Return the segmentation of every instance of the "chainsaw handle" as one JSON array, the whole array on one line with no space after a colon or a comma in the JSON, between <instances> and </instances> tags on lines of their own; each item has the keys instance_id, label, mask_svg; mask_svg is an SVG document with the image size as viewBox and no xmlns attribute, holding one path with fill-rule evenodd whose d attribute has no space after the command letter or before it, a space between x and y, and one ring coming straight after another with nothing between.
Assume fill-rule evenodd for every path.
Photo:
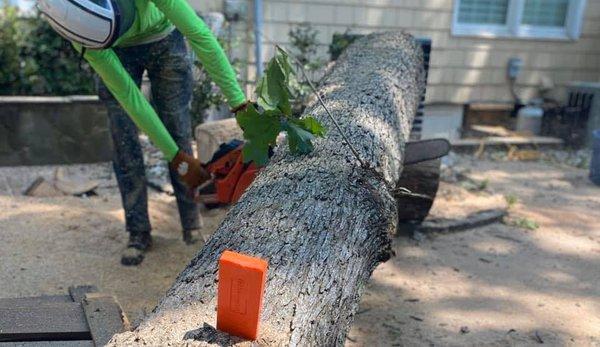
<instances>
[{"instance_id":1,"label":"chainsaw handle","mask_svg":"<svg viewBox=\"0 0 600 347\"><path fill-rule=\"evenodd\" d=\"M187 187L186 195L188 198L196 203L201 203L200 195L200 191L205 188L205 187L214 183L214 178L215 180L214 174L213 174L207 169L206 165L202 165L210 174L210 178L204 181L199 185L195 187Z\"/></svg>"}]
</instances>

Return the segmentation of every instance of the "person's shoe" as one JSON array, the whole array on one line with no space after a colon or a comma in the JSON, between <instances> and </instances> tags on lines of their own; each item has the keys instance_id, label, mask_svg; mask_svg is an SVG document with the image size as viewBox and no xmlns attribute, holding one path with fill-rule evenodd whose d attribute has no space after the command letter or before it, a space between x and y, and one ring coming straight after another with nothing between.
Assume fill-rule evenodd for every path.
<instances>
[{"instance_id":1,"label":"person's shoe","mask_svg":"<svg viewBox=\"0 0 600 347\"><path fill-rule=\"evenodd\" d=\"M146 251L150 249L152 245L152 240L151 236L149 232L143 232L141 233L130 233L129 241L127 247L124 251L122 255L121 261L122 265L127 266L137 266L143 261Z\"/></svg>"},{"instance_id":2,"label":"person's shoe","mask_svg":"<svg viewBox=\"0 0 600 347\"><path fill-rule=\"evenodd\" d=\"M194 229L190 230L183 230L183 241L184 241L186 245L192 245L194 244L199 240L193 235L198 232L198 229Z\"/></svg>"}]
</instances>

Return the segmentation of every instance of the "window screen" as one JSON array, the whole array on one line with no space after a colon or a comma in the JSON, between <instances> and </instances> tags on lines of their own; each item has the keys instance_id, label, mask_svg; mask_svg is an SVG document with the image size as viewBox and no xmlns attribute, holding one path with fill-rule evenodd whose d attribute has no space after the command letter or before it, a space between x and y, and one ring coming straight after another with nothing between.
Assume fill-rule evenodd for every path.
<instances>
[{"instance_id":1,"label":"window screen","mask_svg":"<svg viewBox=\"0 0 600 347\"><path fill-rule=\"evenodd\" d=\"M458 23L477 24L497 24L502 25L506 24L509 0L461 0L460 3L458 15ZM545 2L549 0L542 0L541 2Z\"/></svg>"},{"instance_id":2,"label":"window screen","mask_svg":"<svg viewBox=\"0 0 600 347\"><path fill-rule=\"evenodd\" d=\"M569 0L525 0L525 3L522 22L527 25L559 27L564 27L569 4Z\"/></svg>"}]
</instances>

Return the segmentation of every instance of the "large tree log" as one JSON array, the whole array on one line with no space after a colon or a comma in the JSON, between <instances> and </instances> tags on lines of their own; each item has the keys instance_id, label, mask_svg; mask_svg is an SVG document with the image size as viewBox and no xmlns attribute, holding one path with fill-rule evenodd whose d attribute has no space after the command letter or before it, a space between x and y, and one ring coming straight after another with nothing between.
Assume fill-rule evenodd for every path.
<instances>
[{"instance_id":1,"label":"large tree log","mask_svg":"<svg viewBox=\"0 0 600 347\"><path fill-rule=\"evenodd\" d=\"M221 253L228 249L263 257L269 261L269 269L259 343L270 345L343 345L363 288L377 264L391 257L390 239L396 229L398 208L392 193L401 175L404 148L424 85L422 52L411 36L403 33L386 33L366 36L349 48L321 83L320 93L369 168L361 167L326 116L321 106L314 104L305 111L327 124L329 131L326 137L315 142L315 151L305 156L293 156L282 146L278 147L271 162L232 210L206 245L182 273L155 310L135 331L118 335L112 340L113 345L129 345L204 344L212 342L226 345L240 341L225 335L215 337L202 327L206 323L215 326L217 261ZM195 336L198 340L183 340Z\"/></svg>"}]
</instances>

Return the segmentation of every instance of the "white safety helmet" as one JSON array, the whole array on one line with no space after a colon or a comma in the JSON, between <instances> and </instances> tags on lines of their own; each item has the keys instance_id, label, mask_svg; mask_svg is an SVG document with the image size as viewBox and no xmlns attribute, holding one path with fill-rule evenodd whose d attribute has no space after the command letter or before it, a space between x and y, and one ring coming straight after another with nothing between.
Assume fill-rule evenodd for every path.
<instances>
[{"instance_id":1,"label":"white safety helmet","mask_svg":"<svg viewBox=\"0 0 600 347\"><path fill-rule=\"evenodd\" d=\"M86 48L99 49L108 48L124 33L129 29L135 18L135 9L134 0L38 0L38 8L51 26L62 36L68 40L76 42Z\"/></svg>"}]
</instances>

